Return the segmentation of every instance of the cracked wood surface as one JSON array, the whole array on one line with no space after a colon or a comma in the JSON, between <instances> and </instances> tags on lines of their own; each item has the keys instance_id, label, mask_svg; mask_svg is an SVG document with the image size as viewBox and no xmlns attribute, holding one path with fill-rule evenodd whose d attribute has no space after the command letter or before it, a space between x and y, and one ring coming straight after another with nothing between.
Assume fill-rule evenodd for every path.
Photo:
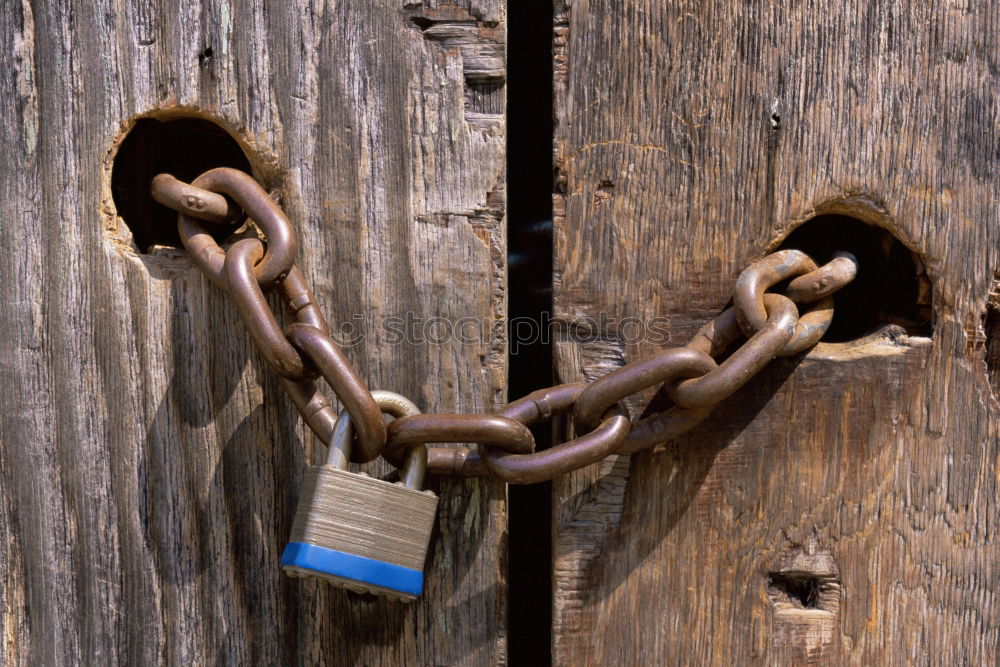
<instances>
[{"instance_id":1,"label":"cracked wood surface","mask_svg":"<svg viewBox=\"0 0 1000 667\"><path fill-rule=\"evenodd\" d=\"M0 184L6 211L0 233L3 316L0 321L4 391L0 400L0 596L3 664L495 664L505 662L505 514L503 486L487 481L431 481L441 498L423 600L410 606L363 599L322 584L286 578L277 563L288 537L303 469L320 452L275 378L255 351L232 303L201 276L182 252L161 248L139 256L113 206L108 180L114 147L135 117L162 109L214 117L244 144L258 177L278 196L301 236L299 260L331 324L348 323L365 336L346 351L371 387L402 392L427 411L488 412L505 399L506 343L502 331L475 344L387 344L382 323L391 317L498 319L505 311L504 134L503 112L505 8L498 0L446 2L262 2L105 0L71 5L6 1L0 16L6 67L0 135L7 162Z\"/></svg>"},{"instance_id":2,"label":"cracked wood surface","mask_svg":"<svg viewBox=\"0 0 1000 667\"><path fill-rule=\"evenodd\" d=\"M738 2L557 2L555 37L556 101L555 314L570 325L555 349L560 381L594 377L655 350L651 345L627 341L615 324L626 318L668 318L672 344L680 344L727 303L736 275L800 222L820 212L846 213L885 227L922 256L934 287L935 331L932 338L909 337L892 330L855 344L822 344L806 356L776 362L693 432L655 452L611 460L554 481L554 655L556 664L996 664L1000 626L997 565L998 405L991 389L983 350L997 356L981 325L1000 257L997 212L998 10L993 4L896 2L745 3ZM585 342L575 322L607 313L609 325ZM630 404L640 412L654 394Z\"/></svg>"}]
</instances>

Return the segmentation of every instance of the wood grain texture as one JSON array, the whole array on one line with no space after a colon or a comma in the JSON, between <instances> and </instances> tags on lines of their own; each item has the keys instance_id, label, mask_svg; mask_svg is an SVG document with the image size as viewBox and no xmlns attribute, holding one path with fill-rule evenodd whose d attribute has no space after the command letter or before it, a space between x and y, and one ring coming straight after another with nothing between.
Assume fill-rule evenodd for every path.
<instances>
[{"instance_id":1,"label":"wood grain texture","mask_svg":"<svg viewBox=\"0 0 1000 667\"><path fill-rule=\"evenodd\" d=\"M556 315L568 325L555 351L561 381L592 377L653 352L651 345L627 342L615 325L627 317L670 319L671 344L679 344L725 305L739 270L771 248L795 225L820 212L842 212L885 227L922 256L932 282L936 329L932 339L909 337L896 330L853 344L822 344L806 356L777 362L694 432L654 453L609 461L556 481L553 645L556 664L996 664L1000 631L1000 579L997 572L998 408L984 361L983 314L1000 263L997 183L1000 10L992 3L851 2L773 3L578 0L559 3L555 26L556 104ZM580 321L610 315L598 338L582 339ZM641 412L651 395L631 404Z\"/></svg>"},{"instance_id":2,"label":"wood grain texture","mask_svg":"<svg viewBox=\"0 0 1000 667\"><path fill-rule=\"evenodd\" d=\"M177 250L161 249L139 256L114 208L108 180L115 146L135 117L159 110L203 114L222 123L245 145L258 177L278 196L301 236L299 260L328 318L365 335L346 351L371 387L403 392L425 410L484 412L503 400L506 342L501 331L476 343L386 343L385 318L474 317L490 323L504 313L504 5L498 0L443 2L266 2L118 0L46 3L6 0L0 13L4 73L0 81L0 135L6 163L2 177L0 361L4 386L0 403L0 601L4 664L497 664L505 658L504 497L501 485L484 481L434 481L441 499L422 601L410 606L365 600L317 583L285 578L277 564L290 530L302 472L317 449L271 371L263 366L232 304Z\"/></svg>"}]
</instances>

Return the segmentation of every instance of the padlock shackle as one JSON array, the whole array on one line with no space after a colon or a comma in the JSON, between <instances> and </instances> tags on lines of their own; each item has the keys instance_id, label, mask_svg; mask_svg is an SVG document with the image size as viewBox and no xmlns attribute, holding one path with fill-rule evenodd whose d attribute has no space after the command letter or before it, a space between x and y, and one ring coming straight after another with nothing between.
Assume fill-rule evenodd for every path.
<instances>
[{"instance_id":1,"label":"padlock shackle","mask_svg":"<svg viewBox=\"0 0 1000 667\"><path fill-rule=\"evenodd\" d=\"M338 417L330 441L326 464L338 469L346 470L350 459L352 442L354 437L354 429L349 413L344 409ZM417 445L407 449L401 473L401 482L408 488L421 490L426 472L428 453L425 445ZM414 403L402 395L382 390L371 391L373 398L381 411L397 418L421 413Z\"/></svg>"},{"instance_id":2,"label":"padlock shackle","mask_svg":"<svg viewBox=\"0 0 1000 667\"><path fill-rule=\"evenodd\" d=\"M404 463L401 473L401 477L400 481L408 488L419 490L422 489L426 472L428 459L428 450L426 445L415 445L407 449L404 458Z\"/></svg>"},{"instance_id":3,"label":"padlock shackle","mask_svg":"<svg viewBox=\"0 0 1000 667\"><path fill-rule=\"evenodd\" d=\"M327 454L326 465L342 470L347 470L350 458L352 441L354 436L354 429L349 413L343 409L338 416L330 440Z\"/></svg>"}]
</instances>

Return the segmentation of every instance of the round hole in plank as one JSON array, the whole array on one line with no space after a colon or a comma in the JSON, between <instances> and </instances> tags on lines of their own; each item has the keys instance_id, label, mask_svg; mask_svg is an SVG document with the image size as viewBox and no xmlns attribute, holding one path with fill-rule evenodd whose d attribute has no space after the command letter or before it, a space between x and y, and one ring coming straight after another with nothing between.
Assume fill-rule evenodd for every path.
<instances>
[{"instance_id":1,"label":"round hole in plank","mask_svg":"<svg viewBox=\"0 0 1000 667\"><path fill-rule=\"evenodd\" d=\"M903 328L910 336L930 336L933 330L931 295L931 286L922 261L888 230L853 217L839 214L824 214L812 218L793 230L780 245L780 249L798 249L808 254L821 264L830 260L834 252L845 249L858 259L859 267L857 276L853 282L834 295L835 316L823 340L829 342L847 342L863 337L886 325L895 325Z\"/></svg>"},{"instance_id":2,"label":"round hole in plank","mask_svg":"<svg viewBox=\"0 0 1000 667\"><path fill-rule=\"evenodd\" d=\"M169 173L183 181L190 182L204 171L216 167L230 167L252 173L251 164L238 142L222 126L200 117L174 117L162 120L150 117L140 118L120 143L112 165L111 182L112 197L117 211L131 232L135 245L139 252L146 253L156 246L181 247L177 226L177 213L154 201L150 193L150 182L155 175L162 172ZM232 225L202 224L220 242L236 230Z\"/></svg>"}]
</instances>

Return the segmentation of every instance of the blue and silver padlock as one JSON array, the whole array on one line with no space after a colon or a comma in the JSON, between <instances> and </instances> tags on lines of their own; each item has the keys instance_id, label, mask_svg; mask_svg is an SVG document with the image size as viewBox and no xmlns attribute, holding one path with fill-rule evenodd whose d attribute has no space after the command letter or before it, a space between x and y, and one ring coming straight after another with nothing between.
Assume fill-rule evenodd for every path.
<instances>
[{"instance_id":1,"label":"blue and silver padlock","mask_svg":"<svg viewBox=\"0 0 1000 667\"><path fill-rule=\"evenodd\" d=\"M304 475L300 498L289 541L280 563L288 575L317 577L357 592L365 592L408 601L420 596L423 588L423 567L435 517L438 499L431 491L421 491L427 463L427 447L419 444L407 450L400 482L392 483L347 470L353 431L349 415L344 411L339 415L325 465L310 467ZM396 417L419 414L417 407L406 398L390 392L374 391L372 395L381 410Z\"/></svg>"}]
</instances>

